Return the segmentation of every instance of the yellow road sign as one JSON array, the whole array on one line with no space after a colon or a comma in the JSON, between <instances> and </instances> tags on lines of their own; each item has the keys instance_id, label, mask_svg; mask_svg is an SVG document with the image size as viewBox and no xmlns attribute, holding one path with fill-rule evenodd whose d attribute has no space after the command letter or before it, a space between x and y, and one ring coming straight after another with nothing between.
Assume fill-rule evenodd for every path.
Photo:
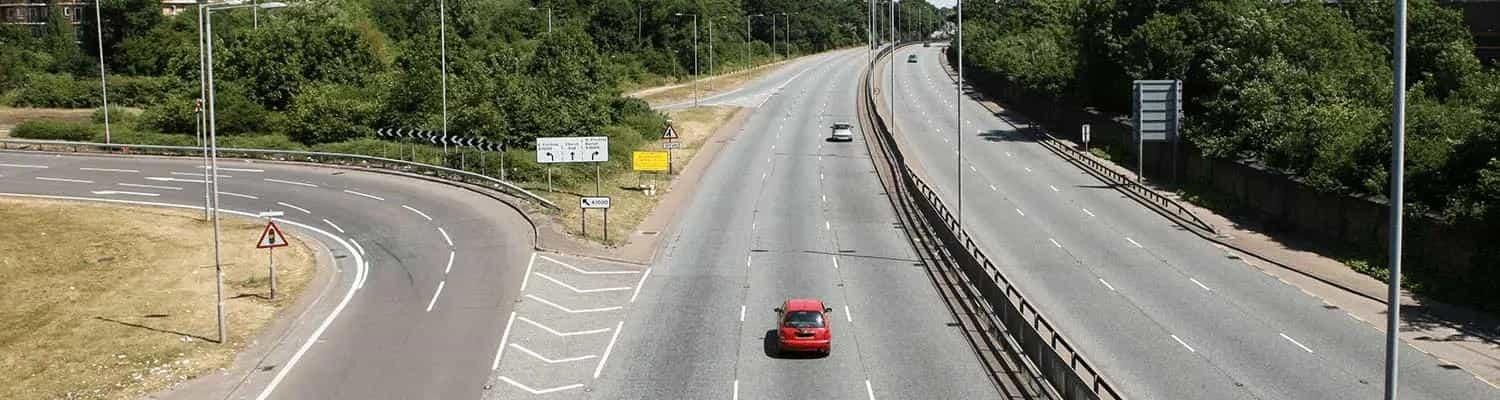
<instances>
[{"instance_id":1,"label":"yellow road sign","mask_svg":"<svg viewBox=\"0 0 1500 400\"><path fill-rule=\"evenodd\" d=\"M637 151L633 153L633 162L634 170L639 171L668 171L669 167L669 153L661 151Z\"/></svg>"}]
</instances>

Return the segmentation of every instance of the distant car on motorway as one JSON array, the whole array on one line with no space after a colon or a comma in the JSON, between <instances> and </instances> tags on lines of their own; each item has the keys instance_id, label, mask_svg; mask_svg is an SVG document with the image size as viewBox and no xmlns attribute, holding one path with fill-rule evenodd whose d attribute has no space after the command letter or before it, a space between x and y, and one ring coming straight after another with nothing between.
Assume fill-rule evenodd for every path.
<instances>
[{"instance_id":1,"label":"distant car on motorway","mask_svg":"<svg viewBox=\"0 0 1500 400\"><path fill-rule=\"evenodd\" d=\"M847 142L853 140L852 125L846 122L839 122L832 125L831 129L832 131L828 141L843 141Z\"/></svg>"},{"instance_id":2,"label":"distant car on motorway","mask_svg":"<svg viewBox=\"0 0 1500 400\"><path fill-rule=\"evenodd\" d=\"M918 58L916 54L910 54L908 58L908 63L916 63Z\"/></svg>"},{"instance_id":3,"label":"distant car on motorway","mask_svg":"<svg viewBox=\"0 0 1500 400\"><path fill-rule=\"evenodd\" d=\"M832 312L832 308L827 308L820 299L788 299L782 306L775 309L777 316L777 353L795 352L814 352L826 355L831 352L831 319L828 314Z\"/></svg>"}]
</instances>

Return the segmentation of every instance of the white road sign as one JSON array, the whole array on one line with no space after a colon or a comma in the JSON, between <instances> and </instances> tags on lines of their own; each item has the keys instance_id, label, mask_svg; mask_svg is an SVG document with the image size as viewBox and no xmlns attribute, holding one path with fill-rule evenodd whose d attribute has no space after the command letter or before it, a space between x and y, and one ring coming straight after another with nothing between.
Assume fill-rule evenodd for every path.
<instances>
[{"instance_id":1,"label":"white road sign","mask_svg":"<svg viewBox=\"0 0 1500 400\"><path fill-rule=\"evenodd\" d=\"M608 137L544 137L536 140L536 162L545 164L550 163L607 162L609 156Z\"/></svg>"},{"instance_id":2,"label":"white road sign","mask_svg":"<svg viewBox=\"0 0 1500 400\"><path fill-rule=\"evenodd\" d=\"M582 197L580 200L580 206L584 209L606 209L610 208L611 197Z\"/></svg>"}]
</instances>

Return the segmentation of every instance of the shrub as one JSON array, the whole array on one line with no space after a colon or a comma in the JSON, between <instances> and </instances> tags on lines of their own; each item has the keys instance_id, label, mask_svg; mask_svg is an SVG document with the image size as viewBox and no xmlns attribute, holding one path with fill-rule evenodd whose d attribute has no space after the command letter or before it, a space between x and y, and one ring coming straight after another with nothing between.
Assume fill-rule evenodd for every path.
<instances>
[{"instance_id":1,"label":"shrub","mask_svg":"<svg viewBox=\"0 0 1500 400\"><path fill-rule=\"evenodd\" d=\"M97 80L91 83L79 80L65 74L50 74L38 73L25 76L17 86L12 104L18 107L77 108L96 107L102 102L98 92L99 87Z\"/></svg>"},{"instance_id":2,"label":"shrub","mask_svg":"<svg viewBox=\"0 0 1500 400\"><path fill-rule=\"evenodd\" d=\"M139 115L137 111L113 105L109 106L109 116L112 129L116 124L123 125L134 125L138 119ZM104 123L104 108L100 107L95 109L91 116L91 121L100 124Z\"/></svg>"},{"instance_id":3,"label":"shrub","mask_svg":"<svg viewBox=\"0 0 1500 400\"><path fill-rule=\"evenodd\" d=\"M198 130L193 101L185 99L175 99L153 105L146 108L137 121L136 125L139 130L148 131L156 131L169 133L193 134Z\"/></svg>"},{"instance_id":4,"label":"shrub","mask_svg":"<svg viewBox=\"0 0 1500 400\"><path fill-rule=\"evenodd\" d=\"M288 131L292 139L307 144L327 143L372 136L376 113L379 107L366 92L350 86L333 84L309 87L297 96L289 112L288 121Z\"/></svg>"},{"instance_id":5,"label":"shrub","mask_svg":"<svg viewBox=\"0 0 1500 400\"><path fill-rule=\"evenodd\" d=\"M185 91L184 84L174 78L166 77L152 77L112 75L107 78L111 105L117 105L135 107L142 107L166 101L172 94ZM92 84L97 86L97 80L92 80Z\"/></svg>"},{"instance_id":6,"label":"shrub","mask_svg":"<svg viewBox=\"0 0 1500 400\"><path fill-rule=\"evenodd\" d=\"M120 144L152 145L173 146L198 146L197 138L189 135L162 133L129 129L112 129L110 142ZM98 131L93 137L93 141L104 143L103 131Z\"/></svg>"},{"instance_id":7,"label":"shrub","mask_svg":"<svg viewBox=\"0 0 1500 400\"><path fill-rule=\"evenodd\" d=\"M84 141L91 139L96 131L95 127L84 123L43 119L23 122L16 126L11 134L16 137L29 139L48 140Z\"/></svg>"},{"instance_id":8,"label":"shrub","mask_svg":"<svg viewBox=\"0 0 1500 400\"><path fill-rule=\"evenodd\" d=\"M307 147L290 139L286 136L281 134L269 134L269 135L225 136L218 138L219 147L238 148L306 151Z\"/></svg>"}]
</instances>

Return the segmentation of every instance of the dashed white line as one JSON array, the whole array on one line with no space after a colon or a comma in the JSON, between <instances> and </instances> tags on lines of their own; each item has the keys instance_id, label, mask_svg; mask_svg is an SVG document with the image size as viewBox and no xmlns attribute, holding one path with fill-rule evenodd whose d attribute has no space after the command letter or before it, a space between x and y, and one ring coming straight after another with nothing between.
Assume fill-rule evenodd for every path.
<instances>
[{"instance_id":1,"label":"dashed white line","mask_svg":"<svg viewBox=\"0 0 1500 400\"><path fill-rule=\"evenodd\" d=\"M408 205L402 205L402 207L412 212L417 214L425 219L429 221L434 220L430 216Z\"/></svg>"},{"instance_id":2,"label":"dashed white line","mask_svg":"<svg viewBox=\"0 0 1500 400\"><path fill-rule=\"evenodd\" d=\"M648 268L643 274L640 280L636 286L629 301L630 303L634 303L641 290L641 289L644 284L644 282L650 274L652 269Z\"/></svg>"},{"instance_id":3,"label":"dashed white line","mask_svg":"<svg viewBox=\"0 0 1500 400\"><path fill-rule=\"evenodd\" d=\"M977 172L977 170L974 165L971 164L970 167L971 171L976 172Z\"/></svg>"},{"instance_id":4,"label":"dashed white line","mask_svg":"<svg viewBox=\"0 0 1500 400\"><path fill-rule=\"evenodd\" d=\"M40 165L15 164L0 164L0 167L23 168L44 169L49 168L48 166Z\"/></svg>"},{"instance_id":5,"label":"dashed white line","mask_svg":"<svg viewBox=\"0 0 1500 400\"><path fill-rule=\"evenodd\" d=\"M179 172L173 171L168 173L172 175L185 176L202 177L206 175L202 173L195 173ZM232 176L224 175L218 175L215 177L222 178L232 178Z\"/></svg>"},{"instance_id":6,"label":"dashed white line","mask_svg":"<svg viewBox=\"0 0 1500 400\"><path fill-rule=\"evenodd\" d=\"M456 254L456 252L450 250L450 252L446 266L444 272L445 275L450 274Z\"/></svg>"},{"instance_id":7,"label":"dashed white line","mask_svg":"<svg viewBox=\"0 0 1500 400\"><path fill-rule=\"evenodd\" d=\"M1116 290L1113 286L1103 279L1099 278L1098 280L1111 291L1116 291Z\"/></svg>"},{"instance_id":8,"label":"dashed white line","mask_svg":"<svg viewBox=\"0 0 1500 400\"><path fill-rule=\"evenodd\" d=\"M1143 248L1143 246L1139 243L1135 241L1131 238L1126 236L1126 240L1130 242L1133 245L1138 248Z\"/></svg>"},{"instance_id":9,"label":"dashed white line","mask_svg":"<svg viewBox=\"0 0 1500 400\"><path fill-rule=\"evenodd\" d=\"M1058 248L1062 248L1062 247L1059 242L1052 238L1047 239L1056 247Z\"/></svg>"},{"instance_id":10,"label":"dashed white line","mask_svg":"<svg viewBox=\"0 0 1500 400\"><path fill-rule=\"evenodd\" d=\"M580 289L543 273L539 272L535 272L534 275L535 275L577 293L592 293L614 291L619 291L630 290L630 287L612 287L593 289Z\"/></svg>"},{"instance_id":11,"label":"dashed white line","mask_svg":"<svg viewBox=\"0 0 1500 400\"><path fill-rule=\"evenodd\" d=\"M844 309L845 311L846 321L852 323L852 314L849 307L845 304Z\"/></svg>"},{"instance_id":12,"label":"dashed white line","mask_svg":"<svg viewBox=\"0 0 1500 400\"><path fill-rule=\"evenodd\" d=\"M993 190L991 191L998 191L997 187L994 185L989 185L989 188Z\"/></svg>"},{"instance_id":13,"label":"dashed white line","mask_svg":"<svg viewBox=\"0 0 1500 400\"><path fill-rule=\"evenodd\" d=\"M1024 170L1029 173L1034 171L1028 167L1023 167Z\"/></svg>"},{"instance_id":14,"label":"dashed white line","mask_svg":"<svg viewBox=\"0 0 1500 400\"><path fill-rule=\"evenodd\" d=\"M738 400L739 398L738 391L739 393L739 381L734 379L733 384L733 395L732 400Z\"/></svg>"},{"instance_id":15,"label":"dashed white line","mask_svg":"<svg viewBox=\"0 0 1500 400\"><path fill-rule=\"evenodd\" d=\"M1191 281L1199 286L1206 291L1211 291L1211 289L1199 281L1194 278L1190 278L1190 282Z\"/></svg>"},{"instance_id":16,"label":"dashed white line","mask_svg":"<svg viewBox=\"0 0 1500 400\"><path fill-rule=\"evenodd\" d=\"M524 317L515 317L517 319L544 330L556 336L564 337L571 336L587 335L608 332L610 328L603 328L591 330L568 332L561 332Z\"/></svg>"},{"instance_id":17,"label":"dashed white line","mask_svg":"<svg viewBox=\"0 0 1500 400\"><path fill-rule=\"evenodd\" d=\"M124 169L102 168L97 168L81 167L78 169L83 171L106 172L132 173L138 173L141 171L130 169Z\"/></svg>"},{"instance_id":18,"label":"dashed white line","mask_svg":"<svg viewBox=\"0 0 1500 400\"><path fill-rule=\"evenodd\" d=\"M448 246L452 247L453 245L451 238L445 230L445 229L441 227L437 227L438 231L440 232Z\"/></svg>"},{"instance_id":19,"label":"dashed white line","mask_svg":"<svg viewBox=\"0 0 1500 400\"><path fill-rule=\"evenodd\" d=\"M1191 352L1196 352L1196 350L1194 349L1181 339L1174 334L1169 336L1173 339L1186 348Z\"/></svg>"},{"instance_id":20,"label":"dashed white line","mask_svg":"<svg viewBox=\"0 0 1500 400\"><path fill-rule=\"evenodd\" d=\"M875 398L871 384L869 380L865 380L865 386L867 391L867 395L869 400L875 400Z\"/></svg>"},{"instance_id":21,"label":"dashed white line","mask_svg":"<svg viewBox=\"0 0 1500 400\"><path fill-rule=\"evenodd\" d=\"M74 183L80 183L91 184L95 182L88 180L72 179L64 178L42 177L33 177L38 180L49 181L63 182Z\"/></svg>"},{"instance_id":22,"label":"dashed white line","mask_svg":"<svg viewBox=\"0 0 1500 400\"><path fill-rule=\"evenodd\" d=\"M125 191L119 191L105 190L103 191L92 191L91 193L98 195L128 195L148 197L157 197L161 195L154 193L135 192Z\"/></svg>"},{"instance_id":23,"label":"dashed white line","mask_svg":"<svg viewBox=\"0 0 1500 400\"><path fill-rule=\"evenodd\" d=\"M1018 208L1014 210L1019 214L1019 215L1024 217L1025 215L1023 211Z\"/></svg>"},{"instance_id":24,"label":"dashed white line","mask_svg":"<svg viewBox=\"0 0 1500 400\"><path fill-rule=\"evenodd\" d=\"M1280 336L1288 341L1289 341L1299 347L1305 351L1309 353L1313 353L1313 350L1302 344L1284 333L1281 333Z\"/></svg>"},{"instance_id":25,"label":"dashed white line","mask_svg":"<svg viewBox=\"0 0 1500 400\"><path fill-rule=\"evenodd\" d=\"M380 197L368 194L350 190L343 190L343 192L353 195L364 197L372 199L379 201L384 201L385 199Z\"/></svg>"},{"instance_id":26,"label":"dashed white line","mask_svg":"<svg viewBox=\"0 0 1500 400\"><path fill-rule=\"evenodd\" d=\"M747 309L745 305L742 305L741 308L739 316L739 320L740 322L744 322L745 321L746 311Z\"/></svg>"},{"instance_id":27,"label":"dashed white line","mask_svg":"<svg viewBox=\"0 0 1500 400\"><path fill-rule=\"evenodd\" d=\"M830 256L834 268L837 269L839 268L838 256Z\"/></svg>"},{"instance_id":28,"label":"dashed white line","mask_svg":"<svg viewBox=\"0 0 1500 400\"><path fill-rule=\"evenodd\" d=\"M512 311L508 319L505 329L502 334L502 338L494 360L492 366L492 371L497 370L507 342L511 329L513 323L516 318L516 312Z\"/></svg>"},{"instance_id":29,"label":"dashed white line","mask_svg":"<svg viewBox=\"0 0 1500 400\"><path fill-rule=\"evenodd\" d=\"M276 204L293 209L300 211L307 214L311 214L309 210L284 202L277 202Z\"/></svg>"},{"instance_id":30,"label":"dashed white line","mask_svg":"<svg viewBox=\"0 0 1500 400\"><path fill-rule=\"evenodd\" d=\"M609 357L612 352L612 349L618 337L619 333L623 326L623 320L618 322L613 334L604 354L596 368L593 375L594 380L598 378Z\"/></svg>"},{"instance_id":31,"label":"dashed white line","mask_svg":"<svg viewBox=\"0 0 1500 400\"><path fill-rule=\"evenodd\" d=\"M444 288L446 281L441 281L434 295L430 301L426 309L427 312L430 312L433 308Z\"/></svg>"},{"instance_id":32,"label":"dashed white line","mask_svg":"<svg viewBox=\"0 0 1500 400\"><path fill-rule=\"evenodd\" d=\"M590 359L599 357L596 355L587 355L575 357L559 359L554 360L541 355L516 343L511 343L509 346L523 352L549 364L553 364L577 361Z\"/></svg>"},{"instance_id":33,"label":"dashed white line","mask_svg":"<svg viewBox=\"0 0 1500 400\"><path fill-rule=\"evenodd\" d=\"M186 179L166 177L147 177L144 179L155 181L174 182L197 183L206 183L202 180Z\"/></svg>"},{"instance_id":34,"label":"dashed white line","mask_svg":"<svg viewBox=\"0 0 1500 400\"><path fill-rule=\"evenodd\" d=\"M365 250L355 239L351 238L350 237L350 241L359 252L362 256L363 255L365 254Z\"/></svg>"},{"instance_id":35,"label":"dashed white line","mask_svg":"<svg viewBox=\"0 0 1500 400\"><path fill-rule=\"evenodd\" d=\"M317 185L308 183L292 181L276 179L269 178L265 178L264 181L269 182L287 184L308 187L318 187Z\"/></svg>"},{"instance_id":36,"label":"dashed white line","mask_svg":"<svg viewBox=\"0 0 1500 400\"><path fill-rule=\"evenodd\" d=\"M529 294L524 296L570 314L577 314L601 312L612 311L622 309L622 306L602 307L598 308L582 309L575 310L547 300L535 295Z\"/></svg>"},{"instance_id":37,"label":"dashed white line","mask_svg":"<svg viewBox=\"0 0 1500 400\"><path fill-rule=\"evenodd\" d=\"M323 222L336 230L340 233L345 233L345 231L340 227L329 220L327 219L322 219Z\"/></svg>"},{"instance_id":38,"label":"dashed white line","mask_svg":"<svg viewBox=\"0 0 1500 400\"><path fill-rule=\"evenodd\" d=\"M827 230L831 230L831 222L827 221L825 221L825 229Z\"/></svg>"},{"instance_id":39,"label":"dashed white line","mask_svg":"<svg viewBox=\"0 0 1500 400\"><path fill-rule=\"evenodd\" d=\"M117 183L117 185L126 187L143 188L165 190L184 190L180 187L167 186L149 185L140 184L124 183ZM223 192L219 192L222 194Z\"/></svg>"},{"instance_id":40,"label":"dashed white line","mask_svg":"<svg viewBox=\"0 0 1500 400\"><path fill-rule=\"evenodd\" d=\"M1055 192L1059 192L1059 190L1057 187L1050 185L1049 184L1049 188Z\"/></svg>"},{"instance_id":41,"label":"dashed white line","mask_svg":"<svg viewBox=\"0 0 1500 400\"><path fill-rule=\"evenodd\" d=\"M1013 157L1013 154L1009 152L1005 152L1006 156L1009 157Z\"/></svg>"},{"instance_id":42,"label":"dashed white line","mask_svg":"<svg viewBox=\"0 0 1500 400\"><path fill-rule=\"evenodd\" d=\"M258 169L247 169L239 168L221 167L217 167L216 169L228 171L241 172L253 172L257 173L264 172L264 170ZM202 166L196 167L200 169L206 168Z\"/></svg>"},{"instance_id":43,"label":"dashed white line","mask_svg":"<svg viewBox=\"0 0 1500 400\"><path fill-rule=\"evenodd\" d=\"M1083 212L1091 217L1095 217L1095 214L1094 214L1085 208L1081 210L1083 211Z\"/></svg>"}]
</instances>

